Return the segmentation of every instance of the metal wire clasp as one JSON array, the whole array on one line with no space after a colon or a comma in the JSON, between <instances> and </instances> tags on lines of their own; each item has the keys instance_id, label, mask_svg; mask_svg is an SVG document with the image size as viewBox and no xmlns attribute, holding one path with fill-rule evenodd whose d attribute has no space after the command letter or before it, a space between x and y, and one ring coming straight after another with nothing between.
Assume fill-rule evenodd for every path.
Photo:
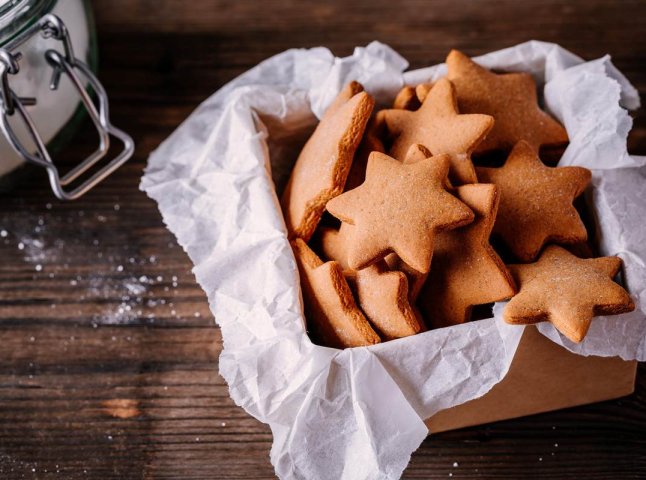
<instances>
[{"instance_id":1,"label":"metal wire clasp","mask_svg":"<svg viewBox=\"0 0 646 480\"><path fill-rule=\"evenodd\" d=\"M64 54L52 49L45 51L46 62L53 68L49 89L57 90L62 74L66 74L75 86L87 111L99 134L99 146L97 150L62 177L54 163L25 106L36 104L37 99L18 97L9 85L9 75L16 75L19 71L20 53L11 53L12 48L0 49L0 128L14 150L27 161L46 168L52 189L59 199L70 200L78 198L104 179L131 157L134 151L134 142L130 136L110 123L107 93L86 64L75 57L67 29L63 21L55 14L47 14L27 32L21 36L23 41L40 31L44 37L60 40L63 44ZM111 137L116 137L124 144L123 150L107 164L74 189L68 191L64 188L90 169L108 153ZM9 118L16 114L19 115L36 148L35 153L30 152L20 141L9 123ZM96 94L98 101L98 109L84 86L81 76L85 78Z\"/></svg>"}]
</instances>

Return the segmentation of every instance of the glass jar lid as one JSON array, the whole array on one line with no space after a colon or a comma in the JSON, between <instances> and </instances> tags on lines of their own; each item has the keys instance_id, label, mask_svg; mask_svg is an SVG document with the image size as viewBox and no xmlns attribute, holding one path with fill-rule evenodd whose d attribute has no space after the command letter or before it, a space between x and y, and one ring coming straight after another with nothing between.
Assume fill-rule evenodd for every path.
<instances>
[{"instance_id":1,"label":"glass jar lid","mask_svg":"<svg viewBox=\"0 0 646 480\"><path fill-rule=\"evenodd\" d=\"M56 2L56 0L0 0L0 48L10 42L35 23L38 19L51 10Z\"/></svg>"}]
</instances>

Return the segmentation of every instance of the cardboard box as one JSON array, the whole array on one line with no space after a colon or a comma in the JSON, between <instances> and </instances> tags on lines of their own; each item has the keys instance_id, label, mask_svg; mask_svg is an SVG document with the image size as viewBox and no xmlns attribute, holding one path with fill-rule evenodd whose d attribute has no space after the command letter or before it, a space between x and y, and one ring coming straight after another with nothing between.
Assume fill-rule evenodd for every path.
<instances>
[{"instance_id":1,"label":"cardboard box","mask_svg":"<svg viewBox=\"0 0 646 480\"><path fill-rule=\"evenodd\" d=\"M617 357L589 357L573 354L540 334L534 326L527 326L521 340L507 376L482 397L439 412L425 421L431 433L451 430L550 411L617 398L634 393L637 365L637 361L625 361Z\"/></svg>"}]
</instances>

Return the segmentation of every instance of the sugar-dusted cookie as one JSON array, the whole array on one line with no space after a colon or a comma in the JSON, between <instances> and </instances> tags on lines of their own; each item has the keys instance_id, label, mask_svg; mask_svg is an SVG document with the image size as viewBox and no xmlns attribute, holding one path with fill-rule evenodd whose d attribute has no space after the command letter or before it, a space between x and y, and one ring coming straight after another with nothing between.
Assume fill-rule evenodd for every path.
<instances>
[{"instance_id":1,"label":"sugar-dusted cookie","mask_svg":"<svg viewBox=\"0 0 646 480\"><path fill-rule=\"evenodd\" d=\"M414 111L392 109L379 112L378 116L383 116L388 132L394 138L388 154L402 161L412 144L422 144L434 155L446 154L450 155L451 166L450 177L457 184L477 182L470 154L473 150L485 137L494 124L492 116L479 114L465 115L458 113L454 88L448 80L442 78L432 87L420 108Z\"/></svg>"},{"instance_id":2,"label":"sugar-dusted cookie","mask_svg":"<svg viewBox=\"0 0 646 480\"><path fill-rule=\"evenodd\" d=\"M339 266L334 262L323 263L302 239L294 239L292 245L299 269L308 327L317 331L326 346L341 348L361 346L379 343L380 339L356 305L351 291Z\"/></svg>"},{"instance_id":3,"label":"sugar-dusted cookie","mask_svg":"<svg viewBox=\"0 0 646 480\"><path fill-rule=\"evenodd\" d=\"M489 184L474 184L457 187L455 191L457 197L475 213L475 220L470 224L460 228L437 234L431 270L417 301L427 323L436 328L463 323L469 320L472 307L509 298L515 294L515 285L510 273L489 243L489 237L495 221L499 198L496 186Z\"/></svg>"},{"instance_id":4,"label":"sugar-dusted cookie","mask_svg":"<svg viewBox=\"0 0 646 480\"><path fill-rule=\"evenodd\" d=\"M359 270L394 252L405 262L417 271L424 273L429 271L433 249L434 237L437 232L465 225L473 220L473 212L444 189L449 167L449 156L443 155L408 164L400 162L384 154L373 152L369 158L365 183L329 201L327 205L328 211L343 222L349 223L355 227L351 230L347 262L352 269Z\"/></svg>"},{"instance_id":5,"label":"sugar-dusted cookie","mask_svg":"<svg viewBox=\"0 0 646 480\"><path fill-rule=\"evenodd\" d=\"M281 203L290 238L299 237L309 241L324 211L327 201L342 192L348 175L354 154L360 142L366 125L370 117L374 103L373 98L363 91L347 99L357 88L355 84L351 84L342 91L323 117L316 129L301 151L282 197Z\"/></svg>"},{"instance_id":6,"label":"sugar-dusted cookie","mask_svg":"<svg viewBox=\"0 0 646 480\"><path fill-rule=\"evenodd\" d=\"M512 324L532 324L543 321L549 321L565 336L574 342L579 342L584 338L595 315L609 315L623 313L634 310L635 306L629 294L619 285L612 280L621 267L621 259L617 257L603 257L591 259L580 259L561 247L549 245L536 263L512 265L508 266L519 287L519 293L511 299L504 309L503 316L505 321Z\"/></svg>"},{"instance_id":7,"label":"sugar-dusted cookie","mask_svg":"<svg viewBox=\"0 0 646 480\"><path fill-rule=\"evenodd\" d=\"M493 232L498 235L515 256L523 262L530 262L536 257L544 244L548 242L571 244L587 240L587 231L572 203L585 189L591 178L590 170L580 167L547 167L540 160L535 151L527 142L521 141L516 144L503 166L499 168L477 168L478 179L484 183L492 183L498 186L500 190L501 200Z\"/></svg>"},{"instance_id":8,"label":"sugar-dusted cookie","mask_svg":"<svg viewBox=\"0 0 646 480\"><path fill-rule=\"evenodd\" d=\"M404 86L398 93L393 103L393 109L417 110L421 104L416 93L416 88L411 86Z\"/></svg>"},{"instance_id":9,"label":"sugar-dusted cookie","mask_svg":"<svg viewBox=\"0 0 646 480\"><path fill-rule=\"evenodd\" d=\"M554 119L540 108L537 102L536 85L531 75L524 73L516 73L496 74L478 65L461 52L452 49L446 60L448 71L447 78L455 85L459 110L463 113L478 113L492 115L495 119L495 124L484 140L475 149L476 153L497 150L509 150L520 140L525 140L537 149L541 145L554 146L568 143L567 131Z\"/></svg>"},{"instance_id":10,"label":"sugar-dusted cookie","mask_svg":"<svg viewBox=\"0 0 646 480\"><path fill-rule=\"evenodd\" d=\"M385 262L381 261L364 269L355 272L351 281L354 285L357 296L357 302L368 319L384 340L389 340L417 334L422 330L422 324L408 300L408 281L406 275L399 271L390 271Z\"/></svg>"}]
</instances>

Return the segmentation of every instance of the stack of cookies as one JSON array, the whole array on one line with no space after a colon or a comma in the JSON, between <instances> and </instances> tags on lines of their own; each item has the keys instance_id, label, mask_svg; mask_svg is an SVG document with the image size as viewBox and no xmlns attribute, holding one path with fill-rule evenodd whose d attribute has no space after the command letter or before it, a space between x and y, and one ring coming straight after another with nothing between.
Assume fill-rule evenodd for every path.
<instances>
[{"instance_id":1,"label":"stack of cookies","mask_svg":"<svg viewBox=\"0 0 646 480\"><path fill-rule=\"evenodd\" d=\"M591 258L587 229L574 203L590 183L591 172L582 167L552 167L540 159L546 151L554 152L568 143L567 130L538 106L535 81L527 73L495 73L482 68L460 52L452 51L447 58L448 75L437 82L402 88L390 109L373 112L374 100L357 81L349 83L330 106L300 154L280 202L300 272L308 329L319 344L339 348L368 345L473 320L474 307L508 299L503 318L510 324L531 324L547 320L574 343L582 341L594 316L622 313L635 309L629 294L613 280L622 266L618 257Z\"/></svg>"}]
</instances>

